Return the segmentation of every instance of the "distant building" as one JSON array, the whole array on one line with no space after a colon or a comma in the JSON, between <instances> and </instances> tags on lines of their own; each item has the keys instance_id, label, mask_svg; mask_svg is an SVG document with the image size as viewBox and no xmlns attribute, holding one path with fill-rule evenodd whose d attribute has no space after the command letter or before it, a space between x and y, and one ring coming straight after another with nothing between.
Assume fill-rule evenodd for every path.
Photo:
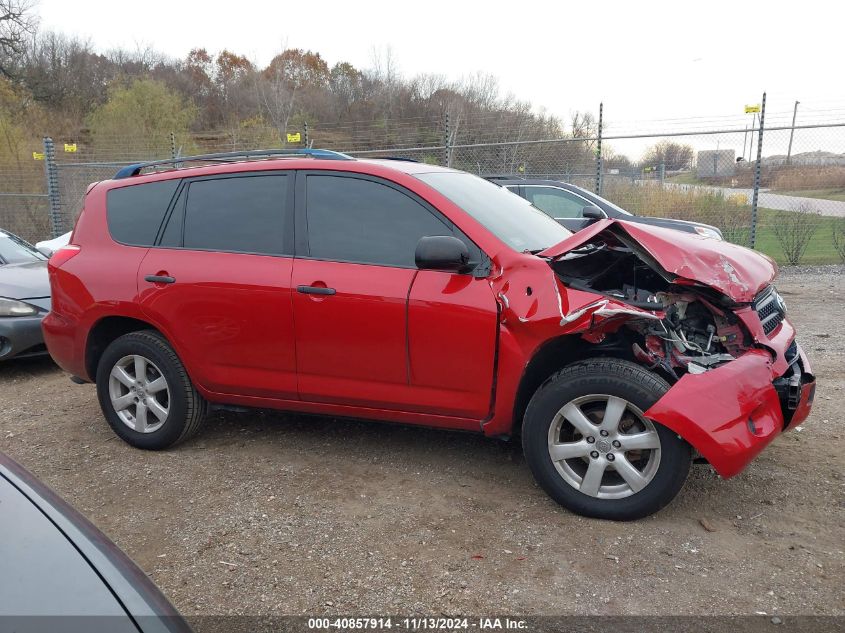
<instances>
[{"instance_id":1,"label":"distant building","mask_svg":"<svg viewBox=\"0 0 845 633\"><path fill-rule=\"evenodd\" d=\"M701 178L730 177L735 175L736 164L735 157L735 151L731 149L726 149L722 150L703 150L698 152L696 164L696 177Z\"/></svg>"}]
</instances>

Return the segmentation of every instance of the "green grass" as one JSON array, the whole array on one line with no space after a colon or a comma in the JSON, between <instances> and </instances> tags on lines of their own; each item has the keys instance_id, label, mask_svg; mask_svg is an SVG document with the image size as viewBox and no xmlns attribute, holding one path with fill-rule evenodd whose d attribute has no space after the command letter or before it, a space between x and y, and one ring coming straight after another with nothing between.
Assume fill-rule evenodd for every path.
<instances>
[{"instance_id":1,"label":"green grass","mask_svg":"<svg viewBox=\"0 0 845 633\"><path fill-rule=\"evenodd\" d=\"M823 216L819 218L820 225L809 243L801 262L802 265L813 265L837 263L841 263L841 260L833 245L832 234L834 223L843 220L833 217ZM775 221L779 212L771 209L761 208L759 214L756 249L770 256L783 266L787 263L782 249L771 227Z\"/></svg>"},{"instance_id":2,"label":"green grass","mask_svg":"<svg viewBox=\"0 0 845 633\"><path fill-rule=\"evenodd\" d=\"M684 172L666 178L666 182L677 183L675 184L698 185L706 185L711 184L706 181L698 179L695 174L695 172Z\"/></svg>"},{"instance_id":3,"label":"green grass","mask_svg":"<svg viewBox=\"0 0 845 633\"><path fill-rule=\"evenodd\" d=\"M788 196L805 197L819 199L839 201L845 201L845 188L826 188L822 189L813 189L788 191L772 190L771 193Z\"/></svg>"},{"instance_id":4,"label":"green grass","mask_svg":"<svg viewBox=\"0 0 845 633\"><path fill-rule=\"evenodd\" d=\"M726 239L746 246L749 242L751 210L743 195L741 202L736 195L724 196L717 192L671 188L635 186L621 183L606 188L606 197L626 209L638 215L670 217L682 220L711 224L721 228ZM809 214L802 217L802 221L818 223L799 263L811 265L840 263L841 259L833 244L833 230L835 225L845 222L845 218ZM758 216L756 248L774 259L780 264L786 264L786 257L773 229L782 219L783 213L793 220L797 211L779 211L760 207Z\"/></svg>"}]
</instances>

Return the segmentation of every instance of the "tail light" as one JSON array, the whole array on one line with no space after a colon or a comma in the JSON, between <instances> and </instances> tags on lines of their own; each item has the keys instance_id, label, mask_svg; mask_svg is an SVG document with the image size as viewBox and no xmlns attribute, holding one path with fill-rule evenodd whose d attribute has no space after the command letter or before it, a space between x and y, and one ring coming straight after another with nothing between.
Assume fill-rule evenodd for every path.
<instances>
[{"instance_id":1,"label":"tail light","mask_svg":"<svg viewBox=\"0 0 845 633\"><path fill-rule=\"evenodd\" d=\"M51 268L59 268L72 258L79 253L81 249L78 245L69 244L62 247L53 253L49 260L48 265Z\"/></svg>"}]
</instances>

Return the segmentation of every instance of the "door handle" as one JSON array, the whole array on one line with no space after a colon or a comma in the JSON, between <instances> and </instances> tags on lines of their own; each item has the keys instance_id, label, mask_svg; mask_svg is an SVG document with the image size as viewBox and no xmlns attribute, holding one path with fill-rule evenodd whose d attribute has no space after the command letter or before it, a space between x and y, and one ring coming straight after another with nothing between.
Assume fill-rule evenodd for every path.
<instances>
[{"instance_id":1,"label":"door handle","mask_svg":"<svg viewBox=\"0 0 845 633\"><path fill-rule=\"evenodd\" d=\"M336 294L336 290L332 288L316 286L299 285L297 288L297 292L305 294L326 295L332 295Z\"/></svg>"},{"instance_id":2,"label":"door handle","mask_svg":"<svg viewBox=\"0 0 845 633\"><path fill-rule=\"evenodd\" d=\"M175 278L171 276L163 275L147 275L144 279L148 282L152 283L156 283L171 284L176 282Z\"/></svg>"}]
</instances>

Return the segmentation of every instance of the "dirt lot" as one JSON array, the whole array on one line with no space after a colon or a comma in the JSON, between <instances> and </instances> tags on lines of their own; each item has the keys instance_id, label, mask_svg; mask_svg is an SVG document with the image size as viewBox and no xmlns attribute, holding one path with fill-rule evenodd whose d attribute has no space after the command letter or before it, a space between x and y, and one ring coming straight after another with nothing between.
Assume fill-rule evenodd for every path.
<instances>
[{"instance_id":1,"label":"dirt lot","mask_svg":"<svg viewBox=\"0 0 845 633\"><path fill-rule=\"evenodd\" d=\"M587 614L843 614L845 567L845 433L842 414L845 391L845 270L840 268L786 272L779 283L819 380L815 410L801 430L781 437L739 477L723 482L706 466L696 466L679 498L659 515L628 525L579 518L558 507L535 485L517 447L474 436L370 423L260 412L246 414L216 413L198 439L165 453L141 452L118 440L101 417L92 385L76 386L47 360L0 364L0 449L19 461L89 517L141 566L184 614L458 613Z\"/></svg>"}]
</instances>

